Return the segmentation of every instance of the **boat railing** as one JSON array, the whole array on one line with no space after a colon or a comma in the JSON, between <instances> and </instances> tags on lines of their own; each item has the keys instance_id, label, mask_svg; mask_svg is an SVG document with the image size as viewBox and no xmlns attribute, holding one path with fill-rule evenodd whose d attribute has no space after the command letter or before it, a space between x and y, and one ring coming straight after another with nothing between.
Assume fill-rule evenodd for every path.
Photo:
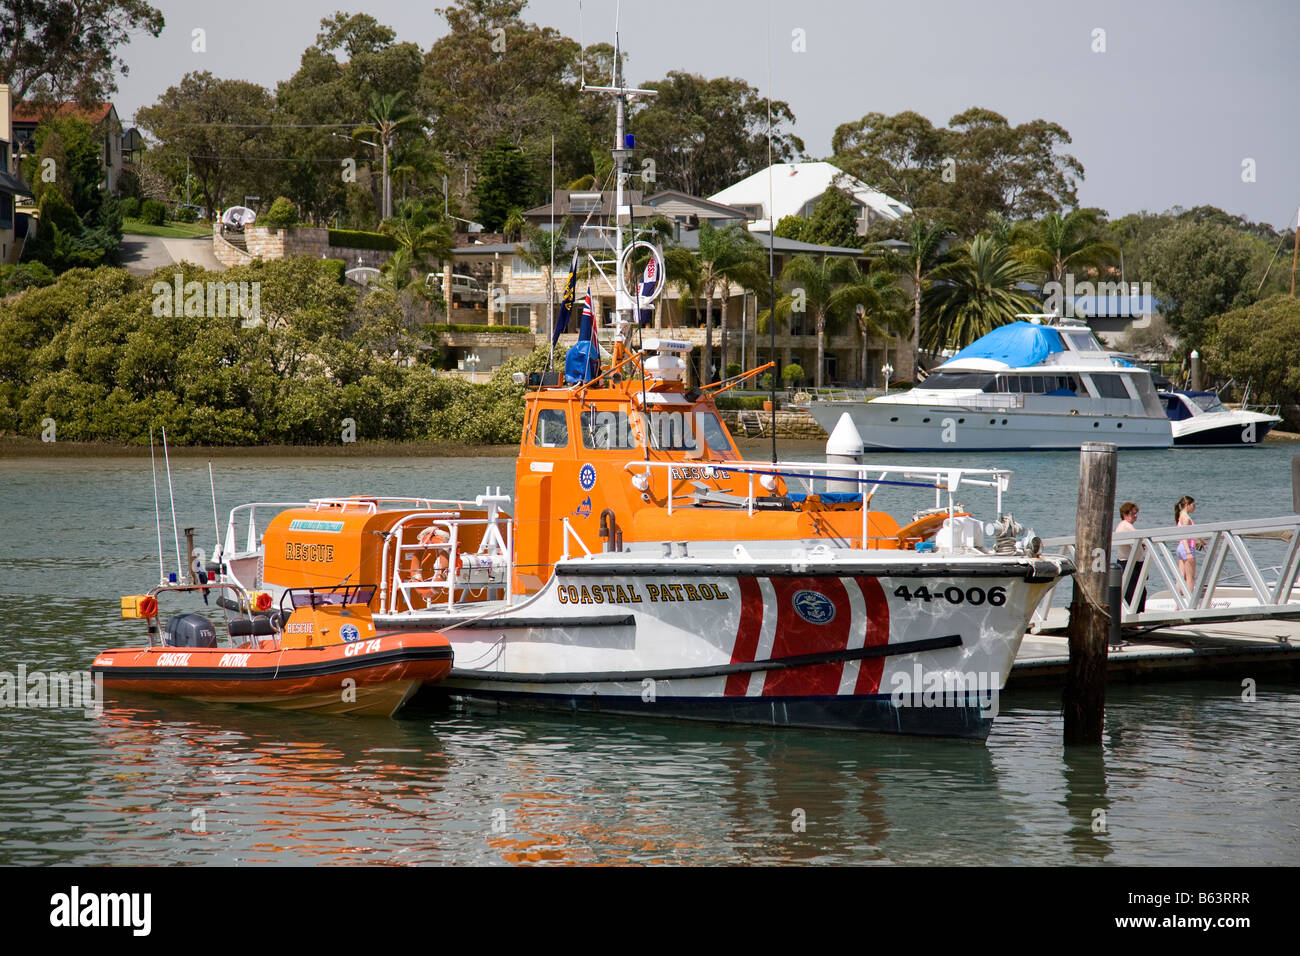
<instances>
[{"instance_id":1,"label":"boat railing","mask_svg":"<svg viewBox=\"0 0 1300 956\"><path fill-rule=\"evenodd\" d=\"M255 554L260 548L260 536L257 518L259 509L263 511L274 509L276 513L288 508L303 508L311 506L311 502L252 502L239 505L231 509L229 513L224 545L220 547L220 555L214 555L214 560L229 560L237 556ZM242 553L238 546L237 528L240 521L246 522L245 547Z\"/></svg>"},{"instance_id":2,"label":"boat railing","mask_svg":"<svg viewBox=\"0 0 1300 956\"><path fill-rule=\"evenodd\" d=\"M1012 472L1008 470L933 467L910 465L851 464L791 461L765 462L737 461L689 465L680 461L632 461L624 465L626 471L643 473L646 489L655 471L668 471L667 514L673 515L675 498L671 486L678 481L724 479L736 474L747 475L747 491L735 504L751 517L763 507L757 502L774 494L778 480L797 483L808 495L817 494L816 482L823 483L823 492L833 488L856 487L862 496L862 546L866 548L868 539L868 510L874 496L884 487L909 487L935 490L935 508L947 510L952 517L958 511L957 492L963 487L991 488L995 491L997 515L1001 515L1003 494L1009 490Z\"/></svg>"},{"instance_id":3,"label":"boat railing","mask_svg":"<svg viewBox=\"0 0 1300 956\"><path fill-rule=\"evenodd\" d=\"M403 496L365 496L363 497L329 497L312 499L309 505L318 511L333 509L344 511L351 509L358 509L370 514L376 513L381 509L381 505L395 505L429 510L439 507L465 508L472 506L472 502L458 500Z\"/></svg>"},{"instance_id":4,"label":"boat railing","mask_svg":"<svg viewBox=\"0 0 1300 956\"><path fill-rule=\"evenodd\" d=\"M1132 547L1131 556L1124 564L1121 580L1121 619L1123 626L1173 626L1213 620L1242 620L1300 616L1300 515L1208 523L1189 526L1173 526L1113 534L1112 551ZM1180 569L1177 548L1182 540L1204 542L1204 550L1197 550L1195 575L1190 589ZM1076 543L1073 535L1044 539L1043 550L1058 549L1073 558ZM1144 592L1160 590L1172 600L1170 608L1145 609ZM1052 590L1042 599L1031 621L1041 626L1052 603ZM1244 598L1226 605L1217 589L1240 585ZM1112 556L1094 553L1090 562L1108 564ZM1282 560L1275 564L1278 543L1284 545ZM1089 562L1088 555L1078 558L1081 567ZM1256 553L1271 546L1274 552L1267 555Z\"/></svg>"},{"instance_id":5,"label":"boat railing","mask_svg":"<svg viewBox=\"0 0 1300 956\"><path fill-rule=\"evenodd\" d=\"M569 547L570 538L575 541L584 554L589 555L592 553L587 547L580 536L573 528L568 516L562 517L562 557L566 560L570 558L571 554Z\"/></svg>"},{"instance_id":6,"label":"boat railing","mask_svg":"<svg viewBox=\"0 0 1300 956\"><path fill-rule=\"evenodd\" d=\"M508 604L513 600L513 521L493 510L486 518L464 518L456 511L427 511L404 515L385 534L381 557L380 613L399 613L420 610L444 603L449 611L456 606L458 589L462 600L472 592L490 590L502 596ZM482 526L483 534L477 550L469 554L461 549L462 530ZM424 608L418 607L411 597L412 590L428 598ZM424 540L430 530L443 532L446 540L437 540L437 533ZM415 540L407 541L406 534L415 531ZM425 568L431 555L433 559L433 569Z\"/></svg>"},{"instance_id":7,"label":"boat railing","mask_svg":"<svg viewBox=\"0 0 1300 956\"><path fill-rule=\"evenodd\" d=\"M1024 409L1024 397L1023 393L997 393L973 394L954 399L952 404L958 406L974 409L998 411Z\"/></svg>"},{"instance_id":8,"label":"boat railing","mask_svg":"<svg viewBox=\"0 0 1300 956\"><path fill-rule=\"evenodd\" d=\"M238 607L240 617L251 622L255 620L252 609L252 601L247 589L238 583L230 581L215 581L204 583L178 584L165 583L155 586L145 593L156 600L159 594L171 592L181 593L204 592L206 601L207 592L228 590L234 592L236 599L233 603ZM227 633L231 646L235 646L235 634L231 633L229 611L236 609L230 603L219 598L216 605L222 610ZM161 618L160 613L154 613L147 626L148 647L156 647L154 639L159 630L157 623ZM278 645L280 634L276 628L270 636Z\"/></svg>"}]
</instances>

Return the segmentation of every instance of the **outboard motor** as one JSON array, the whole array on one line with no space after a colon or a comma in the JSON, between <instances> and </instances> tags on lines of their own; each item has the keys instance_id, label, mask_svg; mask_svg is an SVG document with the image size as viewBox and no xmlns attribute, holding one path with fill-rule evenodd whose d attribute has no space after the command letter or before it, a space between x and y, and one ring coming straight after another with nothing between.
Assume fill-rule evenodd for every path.
<instances>
[{"instance_id":1,"label":"outboard motor","mask_svg":"<svg viewBox=\"0 0 1300 956\"><path fill-rule=\"evenodd\" d=\"M217 645L215 629L211 621L202 614L186 613L174 616L168 620L165 630L164 642L167 646L201 648L215 648Z\"/></svg>"}]
</instances>

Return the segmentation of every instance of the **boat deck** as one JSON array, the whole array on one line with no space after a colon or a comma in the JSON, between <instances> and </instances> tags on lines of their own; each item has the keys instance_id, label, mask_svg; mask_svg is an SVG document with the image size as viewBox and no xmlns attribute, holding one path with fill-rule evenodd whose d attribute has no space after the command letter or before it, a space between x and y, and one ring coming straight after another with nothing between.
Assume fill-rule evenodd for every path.
<instances>
[{"instance_id":1,"label":"boat deck","mask_svg":"<svg viewBox=\"0 0 1300 956\"><path fill-rule=\"evenodd\" d=\"M1138 637L1125 639L1120 647L1108 650L1108 680L1123 682L1234 677L1257 677L1281 672L1300 677L1300 620L1260 620L1163 628ZM1047 629L1060 629L1061 633L1027 633L1008 679L1008 690L1063 684L1068 664L1068 641L1063 631L1069 616L1066 608L1054 608L1047 618Z\"/></svg>"}]
</instances>

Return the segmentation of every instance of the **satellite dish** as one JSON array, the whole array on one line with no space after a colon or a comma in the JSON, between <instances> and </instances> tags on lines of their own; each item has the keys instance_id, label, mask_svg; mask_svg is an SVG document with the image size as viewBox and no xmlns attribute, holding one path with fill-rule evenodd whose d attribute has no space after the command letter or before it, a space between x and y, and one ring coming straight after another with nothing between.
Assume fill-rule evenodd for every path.
<instances>
[{"instance_id":1,"label":"satellite dish","mask_svg":"<svg viewBox=\"0 0 1300 956\"><path fill-rule=\"evenodd\" d=\"M236 227L240 227L251 224L256 220L256 212L247 206L233 206L228 208L223 212L221 221L224 225Z\"/></svg>"}]
</instances>

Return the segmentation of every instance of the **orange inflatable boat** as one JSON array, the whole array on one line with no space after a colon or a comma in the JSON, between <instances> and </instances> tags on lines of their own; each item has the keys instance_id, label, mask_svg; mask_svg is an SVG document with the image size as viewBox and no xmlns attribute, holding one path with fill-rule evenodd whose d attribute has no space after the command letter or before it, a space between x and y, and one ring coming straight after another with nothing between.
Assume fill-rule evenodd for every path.
<instances>
[{"instance_id":1,"label":"orange inflatable boat","mask_svg":"<svg viewBox=\"0 0 1300 956\"><path fill-rule=\"evenodd\" d=\"M266 592L249 592L228 584L162 585L145 594L122 598L122 616L146 621L148 646L115 648L101 652L92 664L92 674L103 675L105 691L128 691L331 714L394 716L422 684L438 682L449 674L454 658L446 637L432 629L388 630L377 634L368 605L376 589L363 586L319 587L285 590L277 610ZM158 598L163 592L217 592L216 608L223 617L228 640L220 647L215 621L204 613L180 613L161 623Z\"/></svg>"}]
</instances>

